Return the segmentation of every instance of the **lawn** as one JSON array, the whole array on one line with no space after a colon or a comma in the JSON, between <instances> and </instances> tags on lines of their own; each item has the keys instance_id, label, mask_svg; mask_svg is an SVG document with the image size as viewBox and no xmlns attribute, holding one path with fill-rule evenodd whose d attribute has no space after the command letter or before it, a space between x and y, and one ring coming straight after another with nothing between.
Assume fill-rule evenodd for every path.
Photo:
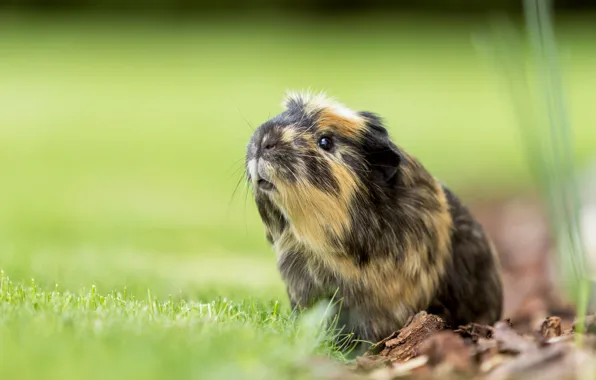
<instances>
[{"instance_id":1,"label":"lawn","mask_svg":"<svg viewBox=\"0 0 596 380\"><path fill-rule=\"evenodd\" d=\"M108 18L26 17L0 13L0 268L3 272L0 293L0 378L167 378L280 378L291 375L312 349L322 345L310 327L301 328L289 315L284 290L249 194L243 186L233 195L242 170L243 150L254 127L279 111L285 89L322 89L352 107L384 115L393 139L425 163L437 176L469 198L526 190L531 183L508 94L491 64L474 47L471 33L483 33L484 19L445 21L368 15L364 20L327 21L260 17L171 21ZM594 28L576 21L562 26L563 65L578 155L582 163L587 161L596 144Z\"/></svg>"}]
</instances>

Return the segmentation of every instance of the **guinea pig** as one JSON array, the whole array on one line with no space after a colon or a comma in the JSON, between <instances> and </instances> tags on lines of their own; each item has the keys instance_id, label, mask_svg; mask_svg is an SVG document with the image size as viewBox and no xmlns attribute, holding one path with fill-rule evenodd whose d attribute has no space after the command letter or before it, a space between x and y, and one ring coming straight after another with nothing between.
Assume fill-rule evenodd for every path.
<instances>
[{"instance_id":1,"label":"guinea pig","mask_svg":"<svg viewBox=\"0 0 596 380\"><path fill-rule=\"evenodd\" d=\"M375 343L401 328L410 316L422 310L442 317L448 325L455 327L472 322L491 324L501 318L503 300L499 263L494 247L481 226L450 190L427 171L419 161L392 142L381 118L374 113L354 111L322 94L290 93L283 102L284 111L259 126L251 136L246 155L246 172L265 231L266 238L276 252L278 269L286 286L291 306L300 309L309 308L320 300L341 299L338 319L344 332L352 334L353 339Z\"/></svg>"}]
</instances>

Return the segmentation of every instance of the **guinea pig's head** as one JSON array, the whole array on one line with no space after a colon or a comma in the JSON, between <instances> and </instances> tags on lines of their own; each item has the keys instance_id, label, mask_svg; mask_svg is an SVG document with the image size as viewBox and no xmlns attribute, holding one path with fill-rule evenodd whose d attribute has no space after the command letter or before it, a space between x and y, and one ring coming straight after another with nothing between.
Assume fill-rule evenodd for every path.
<instances>
[{"instance_id":1,"label":"guinea pig's head","mask_svg":"<svg viewBox=\"0 0 596 380\"><path fill-rule=\"evenodd\" d=\"M350 216L359 203L382 199L384 193L390 191L399 179L401 152L391 141L379 117L371 113L354 111L322 95L290 93L283 102L284 111L261 125L254 131L247 148L246 162L247 176L251 183L257 205L266 224L268 215L277 212L300 233L313 235L315 229L320 234L333 233L339 237L349 228Z\"/></svg>"}]
</instances>

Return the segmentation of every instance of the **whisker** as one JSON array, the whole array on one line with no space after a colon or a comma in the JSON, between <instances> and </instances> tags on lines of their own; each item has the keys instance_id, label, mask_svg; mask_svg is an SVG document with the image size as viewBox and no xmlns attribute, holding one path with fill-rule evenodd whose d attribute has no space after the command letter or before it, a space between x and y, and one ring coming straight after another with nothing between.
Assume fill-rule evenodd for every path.
<instances>
[{"instance_id":1,"label":"whisker","mask_svg":"<svg viewBox=\"0 0 596 380\"><path fill-rule=\"evenodd\" d=\"M232 170L236 165L240 165L240 168L244 167L244 163L243 162L245 158L243 157L242 157L231 164L230 166L226 171ZM238 170L237 168L236 171Z\"/></svg>"},{"instance_id":2,"label":"whisker","mask_svg":"<svg viewBox=\"0 0 596 380\"><path fill-rule=\"evenodd\" d=\"M247 118L242 114L241 110L237 107L236 107L241 116L247 124L249 128L254 134L255 129Z\"/></svg>"},{"instance_id":3,"label":"whisker","mask_svg":"<svg viewBox=\"0 0 596 380\"><path fill-rule=\"evenodd\" d=\"M249 185L248 180L245 184L244 190L245 196L244 204L244 208L243 215L244 213L244 218L245 230L247 234L248 232L248 226L246 217L247 201L249 192L251 189L251 187Z\"/></svg>"},{"instance_id":4,"label":"whisker","mask_svg":"<svg viewBox=\"0 0 596 380\"><path fill-rule=\"evenodd\" d=\"M233 177L239 173L239 172L244 171L247 169L243 166L241 166L237 168L230 176L230 178Z\"/></svg>"},{"instance_id":5,"label":"whisker","mask_svg":"<svg viewBox=\"0 0 596 380\"><path fill-rule=\"evenodd\" d=\"M244 179L246 179L245 173L242 173L242 174L236 184L233 191L229 201L228 204L228 208L231 206L233 199L240 185Z\"/></svg>"}]
</instances>

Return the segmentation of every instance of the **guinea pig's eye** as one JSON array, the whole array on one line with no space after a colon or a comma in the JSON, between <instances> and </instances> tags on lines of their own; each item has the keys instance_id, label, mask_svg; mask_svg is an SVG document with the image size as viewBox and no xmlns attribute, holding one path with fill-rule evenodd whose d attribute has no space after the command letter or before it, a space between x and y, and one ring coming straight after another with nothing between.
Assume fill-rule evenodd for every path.
<instances>
[{"instance_id":1,"label":"guinea pig's eye","mask_svg":"<svg viewBox=\"0 0 596 380\"><path fill-rule=\"evenodd\" d=\"M331 150L333 146L333 142L331 138L329 137L323 136L325 137L321 137L318 141L318 146L322 149L327 151Z\"/></svg>"}]
</instances>

